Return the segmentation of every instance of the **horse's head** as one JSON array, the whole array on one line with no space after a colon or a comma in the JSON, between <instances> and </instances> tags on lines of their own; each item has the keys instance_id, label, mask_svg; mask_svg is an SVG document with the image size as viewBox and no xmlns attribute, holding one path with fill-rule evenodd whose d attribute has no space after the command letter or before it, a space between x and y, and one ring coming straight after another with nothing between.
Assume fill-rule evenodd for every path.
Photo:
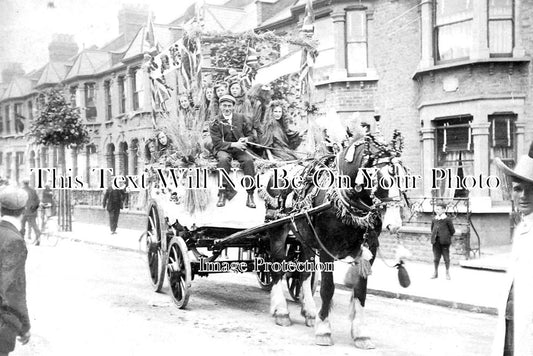
<instances>
[{"instance_id":1,"label":"horse's head","mask_svg":"<svg viewBox=\"0 0 533 356\"><path fill-rule=\"evenodd\" d=\"M401 199L404 178L406 174L406 170L403 166L400 159L401 148L395 143L402 139L399 133L395 132L393 142L389 144L382 143L371 135L366 136L349 144L337 157L339 174L349 177L350 187L343 189L339 189L339 194L344 202L359 210L370 211L380 209L383 213L383 225L394 233L401 227L401 219L399 207Z\"/></svg>"}]
</instances>

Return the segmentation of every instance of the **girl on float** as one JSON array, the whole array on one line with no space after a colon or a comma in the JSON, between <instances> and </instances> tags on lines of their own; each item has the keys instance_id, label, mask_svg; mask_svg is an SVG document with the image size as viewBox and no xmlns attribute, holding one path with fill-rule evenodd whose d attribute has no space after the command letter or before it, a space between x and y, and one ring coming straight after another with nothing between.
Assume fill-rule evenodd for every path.
<instances>
[{"instance_id":1,"label":"girl on float","mask_svg":"<svg viewBox=\"0 0 533 356\"><path fill-rule=\"evenodd\" d=\"M290 119L287 114L287 105L284 101L278 100L274 100L270 104L265 116L265 122L262 129L263 133L260 143L265 146L274 148L271 150L267 150L268 159L291 160L299 159L298 158L294 151L302 142L302 136L300 133L289 128Z\"/></svg>"}]
</instances>

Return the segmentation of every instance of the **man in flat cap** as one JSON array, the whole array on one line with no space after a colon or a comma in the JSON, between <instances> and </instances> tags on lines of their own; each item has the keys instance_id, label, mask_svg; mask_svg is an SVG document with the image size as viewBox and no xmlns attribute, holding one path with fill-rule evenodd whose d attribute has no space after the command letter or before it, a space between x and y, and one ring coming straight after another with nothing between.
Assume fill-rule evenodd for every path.
<instances>
[{"instance_id":1,"label":"man in flat cap","mask_svg":"<svg viewBox=\"0 0 533 356\"><path fill-rule=\"evenodd\" d=\"M533 251L533 142L528 154L521 157L514 169L507 167L499 158L495 158L495 163L508 177L512 182L512 197L522 217L522 221L514 229L512 255L507 273L505 294L501 301L499 310L498 327L494 344L493 355L533 355L533 259L531 255Z\"/></svg>"},{"instance_id":2,"label":"man in flat cap","mask_svg":"<svg viewBox=\"0 0 533 356\"><path fill-rule=\"evenodd\" d=\"M245 175L254 177L255 173L254 163L252 157L247 151L247 142L254 142L254 135L251 126L243 115L234 113L235 99L229 95L223 95L219 100L220 113L213 121L210 125L210 133L213 144L213 149L217 157L218 163L217 167L226 171L229 175L231 171L231 163L232 159L237 159L240 163ZM217 207L223 207L227 199L231 200L237 192L224 178L222 184L224 188L219 191L219 199L217 203ZM252 208L256 207L253 196L254 188L248 190L248 195L246 203L247 207Z\"/></svg>"},{"instance_id":3,"label":"man in flat cap","mask_svg":"<svg viewBox=\"0 0 533 356\"><path fill-rule=\"evenodd\" d=\"M26 301L26 289L25 266L27 250L23 237L19 231L21 227L22 218L28 197L24 190L10 186L0 189L0 211L1 215L0 226L0 356L7 355L14 350L17 336L21 344L26 344L30 338L30 324Z\"/></svg>"},{"instance_id":4,"label":"man in flat cap","mask_svg":"<svg viewBox=\"0 0 533 356\"><path fill-rule=\"evenodd\" d=\"M40 241L40 235L41 233L36 220L37 218L37 212L40 205L40 200L38 196L36 191L30 185L30 180L26 178L23 181L23 189L27 194L28 198L25 211L23 215L21 233L24 238L25 237L26 227L28 223L28 231L30 234L32 229L36 238L35 245L39 245Z\"/></svg>"}]
</instances>

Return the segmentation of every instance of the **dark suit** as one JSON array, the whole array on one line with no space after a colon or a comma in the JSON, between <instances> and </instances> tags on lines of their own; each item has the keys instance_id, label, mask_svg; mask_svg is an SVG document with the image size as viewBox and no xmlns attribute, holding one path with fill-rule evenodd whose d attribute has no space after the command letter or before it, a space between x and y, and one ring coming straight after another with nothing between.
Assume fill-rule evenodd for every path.
<instances>
[{"instance_id":1,"label":"dark suit","mask_svg":"<svg viewBox=\"0 0 533 356\"><path fill-rule=\"evenodd\" d=\"M245 175L254 177L255 173L253 158L245 151L230 147L231 143L238 142L239 138L247 137L249 142L254 142L254 135L250 124L243 115L233 113L231 125L225 120L221 113L210 123L210 133L213 144L213 149L217 157L218 163L217 168L223 168L226 172L231 173L231 159L237 159L240 163ZM223 184L226 190L231 189L228 183L224 180ZM249 193L255 190L250 188Z\"/></svg>"},{"instance_id":2,"label":"dark suit","mask_svg":"<svg viewBox=\"0 0 533 356\"><path fill-rule=\"evenodd\" d=\"M24 238L26 230L26 222L29 226L29 229L33 229L37 239L40 235L40 230L36 221L37 216L37 212L40 204L40 200L34 188L24 185L23 190L27 192L28 198L24 214L22 221L21 233Z\"/></svg>"},{"instance_id":3,"label":"dark suit","mask_svg":"<svg viewBox=\"0 0 533 356\"><path fill-rule=\"evenodd\" d=\"M450 218L446 217L445 219L433 219L431 225L431 243L434 244L438 236L438 241L443 245L451 245L451 238L455 232L453 224Z\"/></svg>"},{"instance_id":4,"label":"dark suit","mask_svg":"<svg viewBox=\"0 0 533 356\"><path fill-rule=\"evenodd\" d=\"M8 353L14 350L17 335L22 335L29 331L30 325L26 300L26 287L25 266L27 254L27 249L23 238L18 230L10 222L4 221L0 221L0 302L1 306L0 311L0 353Z\"/></svg>"},{"instance_id":5,"label":"dark suit","mask_svg":"<svg viewBox=\"0 0 533 356\"><path fill-rule=\"evenodd\" d=\"M437 267L440 262L441 256L443 257L447 270L450 264L449 250L451 242L451 238L455 232L453 224L450 218L446 217L445 219L433 219L431 225L431 241L433 246L434 262Z\"/></svg>"},{"instance_id":6,"label":"dark suit","mask_svg":"<svg viewBox=\"0 0 533 356\"><path fill-rule=\"evenodd\" d=\"M106 207L109 214L110 224L110 228L111 232L115 232L117 228L120 209L122 209L122 206L124 198L124 194L123 190L119 190L113 189L110 186L106 191L104 195L103 204L104 210Z\"/></svg>"}]
</instances>

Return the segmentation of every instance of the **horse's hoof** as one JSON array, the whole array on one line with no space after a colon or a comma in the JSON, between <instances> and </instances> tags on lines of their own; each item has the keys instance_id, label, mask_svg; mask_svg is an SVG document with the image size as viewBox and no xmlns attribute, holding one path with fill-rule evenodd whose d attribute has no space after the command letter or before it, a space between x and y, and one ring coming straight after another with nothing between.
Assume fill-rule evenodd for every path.
<instances>
[{"instance_id":1,"label":"horse's hoof","mask_svg":"<svg viewBox=\"0 0 533 356\"><path fill-rule=\"evenodd\" d=\"M286 327L291 325L292 324L290 318L288 314L284 314L282 315L275 315L275 322L277 325Z\"/></svg>"},{"instance_id":2,"label":"horse's hoof","mask_svg":"<svg viewBox=\"0 0 533 356\"><path fill-rule=\"evenodd\" d=\"M317 318L313 317L305 317L305 323L307 327L314 327L315 325L315 319Z\"/></svg>"},{"instance_id":3,"label":"horse's hoof","mask_svg":"<svg viewBox=\"0 0 533 356\"><path fill-rule=\"evenodd\" d=\"M374 345L369 337L359 337L354 340L356 348L367 350L374 349L375 349L375 345Z\"/></svg>"},{"instance_id":4,"label":"horse's hoof","mask_svg":"<svg viewBox=\"0 0 533 356\"><path fill-rule=\"evenodd\" d=\"M324 334L322 335L316 335L315 338L315 342L317 345L324 346L329 346L333 345L333 340L332 342L331 334Z\"/></svg>"}]
</instances>

